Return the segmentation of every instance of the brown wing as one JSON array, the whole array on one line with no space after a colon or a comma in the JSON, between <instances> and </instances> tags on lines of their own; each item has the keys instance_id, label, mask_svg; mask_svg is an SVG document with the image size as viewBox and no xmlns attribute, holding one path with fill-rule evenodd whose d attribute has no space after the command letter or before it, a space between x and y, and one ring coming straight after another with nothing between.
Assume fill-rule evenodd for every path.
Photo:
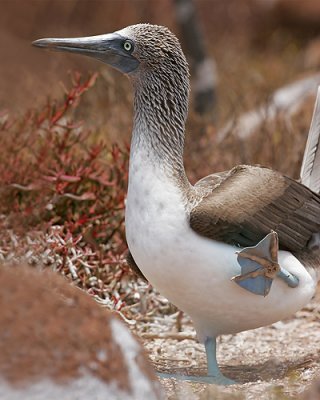
<instances>
[{"instance_id":1,"label":"brown wing","mask_svg":"<svg viewBox=\"0 0 320 400\"><path fill-rule=\"evenodd\" d=\"M194 186L197 191L203 191L205 185L212 187L212 191L202 199L198 205L193 208L190 214L190 226L200 235L219 241L242 246L253 246L272 230L278 232L280 248L293 251L298 251L304 249L314 233L320 232L320 196L301 184L270 169L256 166L239 166L226 173L221 173L219 184L216 177L212 182L211 176L203 179Z\"/></svg>"}]
</instances>

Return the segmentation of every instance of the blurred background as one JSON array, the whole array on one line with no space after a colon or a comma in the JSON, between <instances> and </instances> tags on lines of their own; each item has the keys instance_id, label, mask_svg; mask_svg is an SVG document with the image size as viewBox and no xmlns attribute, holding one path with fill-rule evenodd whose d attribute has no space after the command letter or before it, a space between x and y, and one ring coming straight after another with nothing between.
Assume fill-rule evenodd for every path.
<instances>
[{"instance_id":1,"label":"blurred background","mask_svg":"<svg viewBox=\"0 0 320 400\"><path fill-rule=\"evenodd\" d=\"M284 94L291 97L277 106L281 111L293 108L295 113L302 107L306 98L305 93L314 95L320 79L317 75L320 64L320 3L316 0L197 0L193 2L189 0L25 0L1 0L0 27L0 110L8 109L16 114L43 102L49 97L57 97L61 91L60 82L69 82L68 73L75 69L83 73L101 71L96 87L86 95L78 112L89 123L101 128L107 124L112 127L107 134L110 141L129 138L131 115L131 93L127 79L92 60L67 54L47 53L31 47L30 42L41 37L70 36L83 36L111 32L127 25L142 22L166 25L178 35L187 54L193 75L192 115L189 120L194 145L200 146L203 136L209 135L211 139L218 133L218 142L222 141L231 131L237 135L237 129L263 132L261 126L246 120L237 128L235 121L247 111L253 110L269 101L277 89L307 76L315 76L315 80L292 98L292 93ZM261 150L254 156L243 150L233 159L211 164L211 168L227 168L231 162L254 162L275 163L274 167L297 176L299 157L294 160L295 166L292 171L292 159L287 163L270 156L261 160ZM313 99L307 108L307 125L310 120ZM201 85L207 85L203 94L197 92ZM301 155L301 143L293 150ZM288 125L278 129L294 129Z\"/></svg>"},{"instance_id":2,"label":"blurred background","mask_svg":"<svg viewBox=\"0 0 320 400\"><path fill-rule=\"evenodd\" d=\"M191 361L194 366L204 362L203 348L197 348L192 323L147 283L133 275L125 261L126 247L124 227L124 217L132 112L132 93L129 81L119 73L94 60L65 53L46 52L30 46L32 41L44 37L66 37L87 36L115 31L131 24L146 22L168 26L180 39L191 69L192 83L190 110L187 125L185 161L188 176L192 182L215 171L221 171L242 163L267 165L293 178L298 178L320 76L320 0L0 0L0 261L21 262L49 267L67 277L69 281L85 290L105 306L121 313L135 332L144 337L154 363L162 368L166 359ZM286 361L300 352L312 359L319 374L319 358L314 350L314 344L319 339L308 340L309 332L319 332L319 298L289 321L280 324L285 333L280 337L278 327L264 328L259 344L254 331L223 339L225 363L240 359L235 350L240 342L241 353L252 354L252 365L276 356L275 364L263 365L266 381L275 377L275 365L281 364L280 380L292 369ZM189 341L190 352L186 353L186 341L167 340L152 342L162 331L180 331ZM299 381L299 391L312 379L307 369L308 377ZM289 376L285 389L297 398ZM289 336L293 338L295 334L299 348L287 345ZM265 346L266 337L273 346Z\"/></svg>"}]
</instances>

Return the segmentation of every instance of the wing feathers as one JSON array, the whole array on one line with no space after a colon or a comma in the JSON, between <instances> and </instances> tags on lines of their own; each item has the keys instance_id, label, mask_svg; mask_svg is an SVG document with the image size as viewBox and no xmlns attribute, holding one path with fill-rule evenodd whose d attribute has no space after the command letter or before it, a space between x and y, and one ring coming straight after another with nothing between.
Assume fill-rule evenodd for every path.
<instances>
[{"instance_id":1,"label":"wing feathers","mask_svg":"<svg viewBox=\"0 0 320 400\"><path fill-rule=\"evenodd\" d=\"M240 166L231 171L219 185L214 187L210 194L204 197L200 203L190 211L190 225L198 234L220 241L241 246L250 246L255 245L271 230L278 232L280 248L293 251L303 250L314 233L320 232L320 196L299 183L276 172L266 168L246 166Z\"/></svg>"}]
</instances>

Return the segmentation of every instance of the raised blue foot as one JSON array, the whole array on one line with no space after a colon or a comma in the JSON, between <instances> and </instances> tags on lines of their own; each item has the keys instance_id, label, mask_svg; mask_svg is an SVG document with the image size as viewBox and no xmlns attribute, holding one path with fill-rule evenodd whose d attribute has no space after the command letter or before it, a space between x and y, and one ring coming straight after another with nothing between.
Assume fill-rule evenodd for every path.
<instances>
[{"instance_id":1,"label":"raised blue foot","mask_svg":"<svg viewBox=\"0 0 320 400\"><path fill-rule=\"evenodd\" d=\"M278 241L278 236L276 232L272 231L254 247L247 247L241 250L238 254L238 261L241 267L241 274L232 278L236 283L245 289L255 294L265 296L269 293L274 278L277 276L286 282L288 286L293 288L298 286L299 282L298 278L283 268L278 263L278 252L279 248Z\"/></svg>"},{"instance_id":2,"label":"raised blue foot","mask_svg":"<svg viewBox=\"0 0 320 400\"><path fill-rule=\"evenodd\" d=\"M196 382L201 383L213 384L220 385L229 385L236 384L236 382L224 376L220 370L217 363L216 356L216 338L211 337L206 339L205 345L207 360L208 375L204 376L194 376L165 373L158 373L157 375L161 378L173 378L179 380Z\"/></svg>"}]
</instances>

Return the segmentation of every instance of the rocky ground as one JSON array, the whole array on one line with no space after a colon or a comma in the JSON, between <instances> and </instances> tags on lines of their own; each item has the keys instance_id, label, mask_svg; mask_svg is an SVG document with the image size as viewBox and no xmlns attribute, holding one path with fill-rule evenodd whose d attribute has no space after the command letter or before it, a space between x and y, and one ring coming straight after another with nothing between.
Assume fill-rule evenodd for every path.
<instances>
[{"instance_id":1,"label":"rocky ground","mask_svg":"<svg viewBox=\"0 0 320 400\"><path fill-rule=\"evenodd\" d=\"M191 181L214 171L227 169L239 163L257 163L270 166L292 177L298 177L304 147L312 112L316 90L294 116L284 110L283 115L259 127L255 136L241 143L231 131L224 144L218 142L216 132L228 122L269 102L275 91L304 77L318 76L320 63L319 0L279 0L269 1L241 0L216 1L213 13L211 1L199 1L197 1L209 52L216 60L219 77L217 112L217 126L206 125L201 118L191 113L188 126L186 165ZM90 237L66 235L62 221L45 231L17 234L8 230L7 214L0 215L1 236L0 243L0 261L24 261L30 264L47 266L62 274L93 296L105 307L118 311L129 325L142 339L156 370L163 372L179 372L189 374L206 374L205 348L197 342L193 324L188 317L180 313L150 287L128 273L121 251L105 259L109 244L90 247ZM59 81L68 82L67 70L94 71L99 67L89 60L39 52L29 46L32 40L45 36L75 36L112 31L129 24L144 21L167 25L176 32L171 0L158 2L121 0L115 1L71 0L67 2L28 0L22 8L20 0L1 2L0 25L0 46L2 57L0 65L0 115L7 109L14 115L61 93ZM259 329L219 338L218 347L218 360L224 373L240 383L234 386L222 387L160 379L169 400L249 399L319 399L320 395L314 392L307 398L305 393L320 374L320 293L314 300L290 319ZM120 142L129 141L132 103L130 87L126 80L106 69L102 69L95 88L85 96L78 110L78 119L83 119L96 134L96 142L101 138ZM272 7L262 8L271 3L279 10L273 13Z\"/></svg>"},{"instance_id":2,"label":"rocky ground","mask_svg":"<svg viewBox=\"0 0 320 400\"><path fill-rule=\"evenodd\" d=\"M290 319L276 323L270 326L233 335L226 335L219 338L218 347L218 360L225 375L239 382L237 385L226 387L186 382L178 382L173 379L161 379L169 400L182 399L198 400L213 399L291 399L302 398L313 382L320 374L320 294L303 309L298 312ZM181 315L177 313L162 319L158 318L138 323L136 327L143 339L156 370L163 372L174 372L197 375L206 374L206 364L204 347L196 341L195 332L191 321L184 315L182 319L182 331L177 333L177 319ZM317 395L313 395L310 399L318 399Z\"/></svg>"}]
</instances>

